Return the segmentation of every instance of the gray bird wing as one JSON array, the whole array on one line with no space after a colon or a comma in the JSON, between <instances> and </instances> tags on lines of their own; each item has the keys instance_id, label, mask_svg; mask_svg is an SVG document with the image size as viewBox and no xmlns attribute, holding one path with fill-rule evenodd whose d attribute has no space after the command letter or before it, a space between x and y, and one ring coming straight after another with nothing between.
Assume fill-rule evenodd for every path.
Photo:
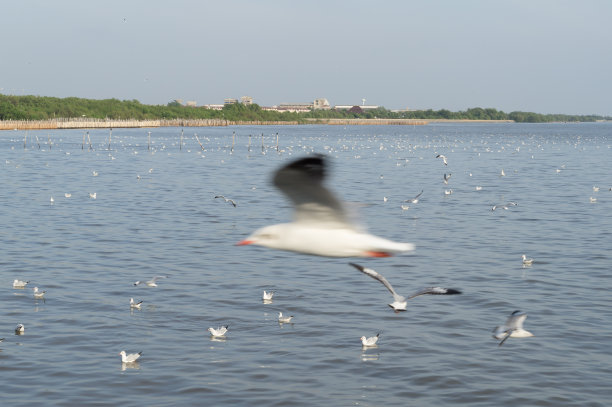
<instances>
[{"instance_id":1,"label":"gray bird wing","mask_svg":"<svg viewBox=\"0 0 612 407\"><path fill-rule=\"evenodd\" d=\"M392 286L384 276L372 269L361 266L354 263L348 263L363 273L366 274L382 283L389 291L393 296L395 301L403 302L405 299L404 297L396 293Z\"/></svg>"}]
</instances>

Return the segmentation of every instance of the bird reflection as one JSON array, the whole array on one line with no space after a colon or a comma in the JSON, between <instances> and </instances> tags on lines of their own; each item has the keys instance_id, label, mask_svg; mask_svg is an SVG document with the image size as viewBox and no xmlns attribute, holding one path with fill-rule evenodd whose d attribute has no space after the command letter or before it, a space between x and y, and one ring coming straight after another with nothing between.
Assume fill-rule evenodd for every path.
<instances>
[{"instance_id":1,"label":"bird reflection","mask_svg":"<svg viewBox=\"0 0 612 407\"><path fill-rule=\"evenodd\" d=\"M128 369L134 369L139 370L140 368L140 366L139 362L122 362L121 365L121 371L124 371Z\"/></svg>"}]
</instances>

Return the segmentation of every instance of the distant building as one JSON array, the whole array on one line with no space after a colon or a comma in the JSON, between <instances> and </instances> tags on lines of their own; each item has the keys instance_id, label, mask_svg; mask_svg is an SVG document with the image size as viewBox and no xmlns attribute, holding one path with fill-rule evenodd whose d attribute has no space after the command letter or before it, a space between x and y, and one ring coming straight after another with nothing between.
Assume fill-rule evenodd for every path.
<instances>
[{"instance_id":1,"label":"distant building","mask_svg":"<svg viewBox=\"0 0 612 407\"><path fill-rule=\"evenodd\" d=\"M224 101L224 105L238 104L238 100L234 98L226 98Z\"/></svg>"},{"instance_id":2,"label":"distant building","mask_svg":"<svg viewBox=\"0 0 612 407\"><path fill-rule=\"evenodd\" d=\"M327 99L325 98L319 98L314 100L313 105L313 109L318 110L327 110L331 109L331 107Z\"/></svg>"},{"instance_id":3,"label":"distant building","mask_svg":"<svg viewBox=\"0 0 612 407\"><path fill-rule=\"evenodd\" d=\"M313 108L313 103L302 104L298 103L293 103L295 104L280 104L276 106L276 110L282 112L308 112L312 110Z\"/></svg>"},{"instance_id":4,"label":"distant building","mask_svg":"<svg viewBox=\"0 0 612 407\"><path fill-rule=\"evenodd\" d=\"M209 104L207 105L203 105L202 107L207 109L216 110L222 110L224 106L223 104Z\"/></svg>"},{"instance_id":5,"label":"distant building","mask_svg":"<svg viewBox=\"0 0 612 407\"><path fill-rule=\"evenodd\" d=\"M185 106L191 107L195 107L197 106L197 102L195 101L187 101L185 104Z\"/></svg>"},{"instance_id":6,"label":"distant building","mask_svg":"<svg viewBox=\"0 0 612 407\"><path fill-rule=\"evenodd\" d=\"M240 103L242 103L244 105L252 105L253 103L253 98L249 96L242 96L240 99Z\"/></svg>"}]
</instances>

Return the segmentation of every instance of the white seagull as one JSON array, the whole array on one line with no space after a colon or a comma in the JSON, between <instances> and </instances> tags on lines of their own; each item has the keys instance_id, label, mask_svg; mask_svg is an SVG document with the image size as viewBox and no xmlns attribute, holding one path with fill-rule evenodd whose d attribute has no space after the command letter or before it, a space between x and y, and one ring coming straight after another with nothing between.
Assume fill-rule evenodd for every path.
<instances>
[{"instance_id":1,"label":"white seagull","mask_svg":"<svg viewBox=\"0 0 612 407\"><path fill-rule=\"evenodd\" d=\"M24 334L25 330L25 328L23 324L18 324L15 329L15 333L16 335L20 335Z\"/></svg>"},{"instance_id":2,"label":"white seagull","mask_svg":"<svg viewBox=\"0 0 612 407\"><path fill-rule=\"evenodd\" d=\"M410 202L414 204L418 203L419 201L419 197L422 195L423 191L423 189L420 193L413 198L405 201L403 202Z\"/></svg>"},{"instance_id":3,"label":"white seagull","mask_svg":"<svg viewBox=\"0 0 612 407\"><path fill-rule=\"evenodd\" d=\"M414 250L414 244L395 242L369 234L351 222L348 214L340 202L323 184L326 173L326 161L323 156L317 155L296 160L280 168L275 174L273 184L290 199L294 206L294 222L266 226L256 231L236 245L245 245L254 244L270 248L328 257L388 257L394 253Z\"/></svg>"},{"instance_id":4,"label":"white seagull","mask_svg":"<svg viewBox=\"0 0 612 407\"><path fill-rule=\"evenodd\" d=\"M527 314L518 310L512 313L508 318L505 324L506 325L498 326L493 330L493 337L497 339L501 339L500 346L510 337L519 338L530 337L535 335L523 328L523 324L527 316Z\"/></svg>"},{"instance_id":5,"label":"white seagull","mask_svg":"<svg viewBox=\"0 0 612 407\"><path fill-rule=\"evenodd\" d=\"M89 193L89 197L92 199L96 199L97 197L97 193L95 192L93 193Z\"/></svg>"},{"instance_id":6,"label":"white seagull","mask_svg":"<svg viewBox=\"0 0 612 407\"><path fill-rule=\"evenodd\" d=\"M156 287L158 286L156 282L159 279L163 278L167 278L167 276L156 276L151 279L152 280L144 281L138 281L134 282L134 286L137 286L141 284L144 284L149 287Z\"/></svg>"},{"instance_id":7,"label":"white seagull","mask_svg":"<svg viewBox=\"0 0 612 407\"><path fill-rule=\"evenodd\" d=\"M65 198L69 198L73 195L70 193L66 193L64 194Z\"/></svg>"},{"instance_id":8,"label":"white seagull","mask_svg":"<svg viewBox=\"0 0 612 407\"><path fill-rule=\"evenodd\" d=\"M120 357L121 355L122 363L132 363L136 361L141 357L142 351L137 353L130 354L126 354L125 350L119 353Z\"/></svg>"},{"instance_id":9,"label":"white seagull","mask_svg":"<svg viewBox=\"0 0 612 407\"><path fill-rule=\"evenodd\" d=\"M518 206L518 203L514 202L509 202L505 204L494 205L491 210L494 211L497 209L501 209L508 210L510 206Z\"/></svg>"},{"instance_id":10,"label":"white seagull","mask_svg":"<svg viewBox=\"0 0 612 407\"><path fill-rule=\"evenodd\" d=\"M274 293L273 291L267 292L264 289L262 299L265 301L271 301L273 299Z\"/></svg>"},{"instance_id":11,"label":"white seagull","mask_svg":"<svg viewBox=\"0 0 612 407\"><path fill-rule=\"evenodd\" d=\"M218 195L213 198L217 199L215 198L221 198L225 200L225 202L232 204L235 208L237 205L234 200L227 198L222 195Z\"/></svg>"},{"instance_id":12,"label":"white seagull","mask_svg":"<svg viewBox=\"0 0 612 407\"><path fill-rule=\"evenodd\" d=\"M435 157L438 158L442 158L442 159L444 163L444 165L447 165L447 159L444 155L440 154L439 154Z\"/></svg>"},{"instance_id":13,"label":"white seagull","mask_svg":"<svg viewBox=\"0 0 612 407\"><path fill-rule=\"evenodd\" d=\"M379 338L380 333L377 333L376 336L366 338L365 336L362 336L360 339L364 347L371 347L375 346Z\"/></svg>"},{"instance_id":14,"label":"white seagull","mask_svg":"<svg viewBox=\"0 0 612 407\"><path fill-rule=\"evenodd\" d=\"M24 281L16 279L13 282L13 288L25 288L29 281Z\"/></svg>"},{"instance_id":15,"label":"white seagull","mask_svg":"<svg viewBox=\"0 0 612 407\"><path fill-rule=\"evenodd\" d=\"M39 291L39 289L38 287L34 287L33 290L33 296L38 299L43 298L46 292L47 291Z\"/></svg>"},{"instance_id":16,"label":"white seagull","mask_svg":"<svg viewBox=\"0 0 612 407\"><path fill-rule=\"evenodd\" d=\"M390 292L394 300L392 304L388 304L395 312L406 311L407 302L408 300L418 296L427 294L434 295L448 295L461 294L461 291L454 289L448 289L440 287L428 287L420 289L415 292L410 296L406 298L398 294L384 276L372 269L361 266L350 262L349 264L365 274L366 274L382 283Z\"/></svg>"},{"instance_id":17,"label":"white seagull","mask_svg":"<svg viewBox=\"0 0 612 407\"><path fill-rule=\"evenodd\" d=\"M223 326L219 327L216 329L212 327L208 328L208 330L211 334L211 336L216 337L224 337L225 335L228 331L229 325L225 325L227 326Z\"/></svg>"},{"instance_id":18,"label":"white seagull","mask_svg":"<svg viewBox=\"0 0 612 407\"><path fill-rule=\"evenodd\" d=\"M528 259L524 253L522 256L522 261L523 265L532 265L533 263L533 259Z\"/></svg>"},{"instance_id":19,"label":"white seagull","mask_svg":"<svg viewBox=\"0 0 612 407\"><path fill-rule=\"evenodd\" d=\"M290 323L292 318L293 318L293 315L289 316L283 316L282 312L279 312L278 321L280 323Z\"/></svg>"},{"instance_id":20,"label":"white seagull","mask_svg":"<svg viewBox=\"0 0 612 407\"><path fill-rule=\"evenodd\" d=\"M135 302L133 298L130 298L130 308L141 309L141 306L143 302L142 300L138 302Z\"/></svg>"},{"instance_id":21,"label":"white seagull","mask_svg":"<svg viewBox=\"0 0 612 407\"><path fill-rule=\"evenodd\" d=\"M445 172L443 179L445 185L447 185L450 178L451 178L452 174L446 174Z\"/></svg>"}]
</instances>

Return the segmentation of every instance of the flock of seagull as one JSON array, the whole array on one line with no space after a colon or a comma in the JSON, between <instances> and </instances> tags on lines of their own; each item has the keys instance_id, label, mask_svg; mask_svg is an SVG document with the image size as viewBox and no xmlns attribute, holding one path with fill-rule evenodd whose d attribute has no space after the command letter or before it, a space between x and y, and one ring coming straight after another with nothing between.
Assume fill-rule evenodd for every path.
<instances>
[{"instance_id":1,"label":"flock of seagull","mask_svg":"<svg viewBox=\"0 0 612 407\"><path fill-rule=\"evenodd\" d=\"M292 161L275 172L272 183L294 204L294 220L291 222L266 226L255 231L236 245L257 245L269 248L326 257L387 257L394 254L415 250L412 243L396 242L370 234L361 227L353 223L343 205L323 184L327 169L327 161L323 155L314 155ZM386 278L375 270L355 263L348 263L354 268L378 281L391 293L393 300L389 305L396 313L406 311L408 300L423 295L455 295L463 293L458 289L435 286L418 289L408 297L398 294ZM534 336L522 326L528 314L517 310L511 313L504 325L494 328L493 337L500 340L499 346L503 345L509 337L520 338ZM212 338L224 338L228 332L229 325L207 328ZM119 353L123 364L133 364L141 357L142 352L128 354L123 350ZM134 286L158 287L157 281L169 276L155 276L149 280L133 282ZM375 347L380 336L380 332L372 337L361 336L362 347ZM279 311L278 320L279 324L292 323L293 315L288 316ZM15 279L12 286L16 289L25 289L29 282ZM263 303L271 303L274 295L272 291L268 292L264 290L262 297ZM45 292L34 286L32 295L36 299L44 299ZM493 206L492 211L518 205L515 201ZM130 309L141 309L142 302L130 297ZM235 201L222 195L215 195L215 199L220 198L234 207L238 206ZM15 335L23 335L25 331L24 325L20 323L15 329ZM523 266L531 266L534 260L522 255ZM414 204L418 203L423 190L413 198L405 201ZM444 166L448 165L447 157L439 153L436 157L442 159ZM444 184L448 184L451 174L444 173ZM96 193L90 193L90 198L95 199ZM452 194L452 190L445 190L446 195Z\"/></svg>"}]
</instances>

